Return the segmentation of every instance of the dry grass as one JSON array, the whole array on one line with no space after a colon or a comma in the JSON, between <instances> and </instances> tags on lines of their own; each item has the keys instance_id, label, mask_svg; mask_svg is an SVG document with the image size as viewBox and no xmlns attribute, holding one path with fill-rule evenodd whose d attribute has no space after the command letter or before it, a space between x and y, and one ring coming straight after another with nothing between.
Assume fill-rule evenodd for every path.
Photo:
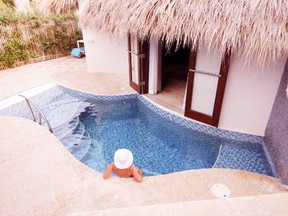
<instances>
[{"instance_id":1,"label":"dry grass","mask_svg":"<svg viewBox=\"0 0 288 216\"><path fill-rule=\"evenodd\" d=\"M140 0L89 0L80 13L80 25L84 28L89 28L96 29L117 37L123 37L130 33L138 36L142 39L152 38L156 40L165 40L168 46L177 41L179 45L190 46L194 49L198 43L203 43L208 44L208 47L219 50L223 55L226 51L228 47L232 53L243 53L247 62L251 59L256 59L259 65L263 65L272 61L283 58L287 58L288 54L288 33L286 28L288 21L288 0L150 0L146 1ZM76 5L76 1L69 0L55 1L50 1L50 7L56 11L60 11L64 8L70 8Z\"/></svg>"}]
</instances>

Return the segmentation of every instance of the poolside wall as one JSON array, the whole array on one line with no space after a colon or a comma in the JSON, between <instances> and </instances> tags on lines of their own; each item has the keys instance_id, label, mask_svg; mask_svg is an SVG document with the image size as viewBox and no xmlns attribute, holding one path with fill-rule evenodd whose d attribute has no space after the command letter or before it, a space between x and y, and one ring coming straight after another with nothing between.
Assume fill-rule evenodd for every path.
<instances>
[{"instance_id":1,"label":"poolside wall","mask_svg":"<svg viewBox=\"0 0 288 216\"><path fill-rule=\"evenodd\" d=\"M286 92L288 80L288 60L287 60L279 87L266 129L264 139L266 147L270 155L278 176L284 184L288 184L288 100Z\"/></svg>"}]
</instances>

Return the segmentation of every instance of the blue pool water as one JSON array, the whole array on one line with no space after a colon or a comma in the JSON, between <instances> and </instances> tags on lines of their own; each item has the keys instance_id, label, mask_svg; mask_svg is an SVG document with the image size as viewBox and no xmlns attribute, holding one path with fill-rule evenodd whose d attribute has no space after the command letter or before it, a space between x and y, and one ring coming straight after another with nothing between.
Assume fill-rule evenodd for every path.
<instances>
[{"instance_id":1,"label":"blue pool water","mask_svg":"<svg viewBox=\"0 0 288 216\"><path fill-rule=\"evenodd\" d=\"M76 158L91 168L100 172L104 171L107 164L112 162L114 153L118 148L129 148L133 153L136 166L143 169L146 176L164 174L192 169L215 168L228 168L245 170L273 176L271 169L263 149L263 141L262 137L232 132L218 129L188 120L165 111L147 101L143 96L136 94L121 96L97 96L72 90L60 86L56 86L31 98L45 114L53 128L54 134ZM30 118L30 114L24 101L23 101L4 109L0 110L0 115L10 115Z\"/></svg>"}]
</instances>

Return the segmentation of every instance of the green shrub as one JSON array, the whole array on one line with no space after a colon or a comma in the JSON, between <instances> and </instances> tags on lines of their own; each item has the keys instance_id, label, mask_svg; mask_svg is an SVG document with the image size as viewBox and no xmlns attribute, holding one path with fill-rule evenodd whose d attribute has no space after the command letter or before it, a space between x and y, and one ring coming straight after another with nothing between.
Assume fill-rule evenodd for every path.
<instances>
[{"instance_id":1,"label":"green shrub","mask_svg":"<svg viewBox=\"0 0 288 216\"><path fill-rule=\"evenodd\" d=\"M63 15L54 14L46 16L35 10L29 13L17 13L13 8L7 7L3 8L2 5L0 16L0 70L5 68L14 67L20 63L24 64L27 63L35 58L43 57L44 56L48 58L59 55L68 55L75 46L78 39L82 39L82 33L77 25L77 17L72 13L68 13Z\"/></svg>"},{"instance_id":2,"label":"green shrub","mask_svg":"<svg viewBox=\"0 0 288 216\"><path fill-rule=\"evenodd\" d=\"M11 37L3 46L3 50L0 55L0 61L3 67L13 67L17 61L23 61L26 63L28 62L29 58L28 48L26 43L23 41L22 41L20 33L18 29L13 29L11 33Z\"/></svg>"}]
</instances>

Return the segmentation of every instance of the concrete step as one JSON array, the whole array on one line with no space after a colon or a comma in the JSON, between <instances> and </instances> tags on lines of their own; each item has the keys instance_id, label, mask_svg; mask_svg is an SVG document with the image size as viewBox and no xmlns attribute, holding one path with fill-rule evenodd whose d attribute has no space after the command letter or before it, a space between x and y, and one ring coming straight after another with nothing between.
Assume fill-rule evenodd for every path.
<instances>
[{"instance_id":1,"label":"concrete step","mask_svg":"<svg viewBox=\"0 0 288 216\"><path fill-rule=\"evenodd\" d=\"M288 212L288 193L275 193L275 194L251 196L228 198L194 201L190 201L175 203L158 204L154 205L138 206L131 207L100 210L82 212L78 212L67 214L70 216L94 216L98 215L105 216L116 216L123 215L128 216L141 215L145 216L156 215L170 216L191 215L198 215L229 216L234 215L257 216L269 215L278 216L286 216Z\"/></svg>"}]
</instances>

